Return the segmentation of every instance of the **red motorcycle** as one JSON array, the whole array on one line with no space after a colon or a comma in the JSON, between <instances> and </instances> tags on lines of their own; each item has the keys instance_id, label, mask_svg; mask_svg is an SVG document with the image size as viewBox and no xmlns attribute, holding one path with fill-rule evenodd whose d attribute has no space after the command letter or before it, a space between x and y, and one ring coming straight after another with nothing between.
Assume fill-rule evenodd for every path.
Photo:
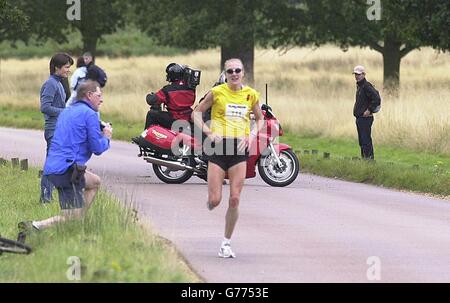
<instances>
[{"instance_id":1,"label":"red motorcycle","mask_svg":"<svg viewBox=\"0 0 450 303\"><path fill-rule=\"evenodd\" d=\"M183 127L181 131L174 131L158 125L152 125L138 137L132 139L132 142L138 145L140 150L139 156L153 165L153 169L156 175L161 181L171 184L180 184L185 182L194 175L207 181L207 157L202 154L202 142L192 135L192 125ZM257 138L249 149L249 157L247 161L247 167L246 178L252 178L256 176L256 165L262 179L271 186L282 187L291 184L297 177L300 167L298 158L289 145L274 142L276 138L283 135L283 131L278 120L274 115L270 106L263 104L261 107L265 123L264 129L258 133Z\"/></svg>"}]
</instances>

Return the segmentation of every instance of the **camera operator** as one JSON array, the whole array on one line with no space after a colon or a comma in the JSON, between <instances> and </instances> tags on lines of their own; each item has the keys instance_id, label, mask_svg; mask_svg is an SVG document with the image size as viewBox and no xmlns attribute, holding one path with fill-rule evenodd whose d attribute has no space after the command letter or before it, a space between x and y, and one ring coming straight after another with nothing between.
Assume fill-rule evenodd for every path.
<instances>
[{"instance_id":1,"label":"camera operator","mask_svg":"<svg viewBox=\"0 0 450 303\"><path fill-rule=\"evenodd\" d=\"M61 214L41 221L27 221L19 223L19 229L26 234L33 230L40 230L70 219L77 219L82 218L94 199L100 185L100 177L86 170L86 164L93 154L99 155L109 149L112 130L110 124L106 124L101 132L99 125L98 110L103 101L99 83L90 79L80 84L77 90L77 101L62 111L58 118L54 135L44 167L44 173L58 190Z\"/></svg>"},{"instance_id":2,"label":"camera operator","mask_svg":"<svg viewBox=\"0 0 450 303\"><path fill-rule=\"evenodd\" d=\"M175 63L171 63L166 68L166 79L170 84L166 85L156 93L151 93L146 96L146 100L150 107L146 117L145 130L151 125L157 124L170 129L174 121L179 120L185 120L190 121L192 110L191 108L195 101L195 87L199 84L200 76L200 71L193 70L186 66ZM163 103L168 111L162 111L161 106Z\"/></svg>"}]
</instances>

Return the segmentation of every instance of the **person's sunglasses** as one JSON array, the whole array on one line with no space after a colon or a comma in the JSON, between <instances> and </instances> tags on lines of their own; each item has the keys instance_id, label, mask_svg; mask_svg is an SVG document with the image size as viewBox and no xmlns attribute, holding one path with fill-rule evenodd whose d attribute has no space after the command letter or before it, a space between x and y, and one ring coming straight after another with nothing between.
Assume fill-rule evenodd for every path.
<instances>
[{"instance_id":1,"label":"person's sunglasses","mask_svg":"<svg viewBox=\"0 0 450 303\"><path fill-rule=\"evenodd\" d=\"M231 69L232 68L228 69L227 68L226 73L231 74L235 73L237 74L241 73L242 69L241 68Z\"/></svg>"}]
</instances>

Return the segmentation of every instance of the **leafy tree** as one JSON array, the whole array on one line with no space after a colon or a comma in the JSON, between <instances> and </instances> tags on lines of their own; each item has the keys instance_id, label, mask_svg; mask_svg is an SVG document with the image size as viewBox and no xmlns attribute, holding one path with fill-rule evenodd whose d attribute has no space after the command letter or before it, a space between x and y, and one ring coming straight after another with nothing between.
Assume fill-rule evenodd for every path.
<instances>
[{"instance_id":1,"label":"leafy tree","mask_svg":"<svg viewBox=\"0 0 450 303\"><path fill-rule=\"evenodd\" d=\"M28 27L28 19L26 15L22 11L12 4L12 1L4 0L0 0L0 41L7 40L12 40L18 37L25 37L26 31Z\"/></svg>"},{"instance_id":2,"label":"leafy tree","mask_svg":"<svg viewBox=\"0 0 450 303\"><path fill-rule=\"evenodd\" d=\"M181 47L194 50L220 46L221 50L221 67L225 60L234 57L241 58L244 64L248 81L252 84L254 79L253 72L254 50L256 33L258 24L257 19L258 15L257 10L262 0L206 0L202 1L190 0L136 0L137 25L161 44Z\"/></svg>"},{"instance_id":3,"label":"leafy tree","mask_svg":"<svg viewBox=\"0 0 450 303\"><path fill-rule=\"evenodd\" d=\"M27 43L32 34L38 41L44 41L50 38L60 43L68 41L67 40L65 33L68 27L68 21L65 14L67 7L66 1L48 0L33 1L31 0L16 0L16 5L27 17L29 21L29 27L28 34L24 37L19 37L15 40L23 40Z\"/></svg>"},{"instance_id":4,"label":"leafy tree","mask_svg":"<svg viewBox=\"0 0 450 303\"><path fill-rule=\"evenodd\" d=\"M398 91L401 59L413 50L425 46L431 46L443 50L448 50L450 41L449 29L450 21L449 15L450 9L450 2L446 0L393 0L387 1L367 0L344 0L340 1L328 0L284 0L271 5L267 5L263 11L267 24L272 32L272 36L279 34L278 38L267 41L275 47L294 45L304 45L309 43L318 45L328 42L338 43L344 50L350 46L367 46L381 53L383 57L384 73L384 86L386 90L396 95ZM284 9L285 13L281 15L274 9L275 5ZM378 13L380 18L374 18L373 12ZM376 11L378 2L382 11Z\"/></svg>"},{"instance_id":5,"label":"leafy tree","mask_svg":"<svg viewBox=\"0 0 450 303\"><path fill-rule=\"evenodd\" d=\"M423 6L427 7L428 14L421 14L420 18L423 18L424 27L421 33L421 40L427 41L429 45L439 50L446 51L450 50L450 1L433 1L432 5L426 5L422 3Z\"/></svg>"},{"instance_id":6,"label":"leafy tree","mask_svg":"<svg viewBox=\"0 0 450 303\"><path fill-rule=\"evenodd\" d=\"M98 40L104 35L113 33L119 28L125 26L125 20L126 12L130 2L122 0L90 0L90 1L81 1L81 21L74 20L71 24L74 28L78 29L82 35L83 47L83 51L90 51L95 55Z\"/></svg>"},{"instance_id":7,"label":"leafy tree","mask_svg":"<svg viewBox=\"0 0 450 303\"><path fill-rule=\"evenodd\" d=\"M126 14L131 1L117 0L74 0L68 5L66 1L58 0L16 0L15 2L18 9L26 15L29 21L29 34L34 34L39 42L51 39L61 43L67 42L68 36L74 29L79 30L82 36L83 46L83 51L90 51L95 55L98 40L104 35L115 32L118 27L124 27ZM79 2L80 5L79 15L80 20L72 19L68 19L68 11ZM27 41L30 35L18 37L10 37L19 40Z\"/></svg>"}]
</instances>

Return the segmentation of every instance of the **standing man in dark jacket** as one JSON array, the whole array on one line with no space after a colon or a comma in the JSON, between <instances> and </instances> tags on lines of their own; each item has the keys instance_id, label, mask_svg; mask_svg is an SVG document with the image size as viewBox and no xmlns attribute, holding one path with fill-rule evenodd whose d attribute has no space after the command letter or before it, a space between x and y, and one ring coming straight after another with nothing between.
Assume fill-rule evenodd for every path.
<instances>
[{"instance_id":1,"label":"standing man in dark jacket","mask_svg":"<svg viewBox=\"0 0 450 303\"><path fill-rule=\"evenodd\" d=\"M353 114L356 118L356 123L358 134L359 143L361 150L361 155L363 159L374 159L374 154L371 133L371 128L374 120L373 113L379 110L381 102L380 96L371 83L365 79L365 68L362 66L355 66L353 73L357 82L356 100L353 111Z\"/></svg>"},{"instance_id":2,"label":"standing man in dark jacket","mask_svg":"<svg viewBox=\"0 0 450 303\"><path fill-rule=\"evenodd\" d=\"M71 65L75 62L73 60L67 53L57 53L50 59L50 76L43 85L40 92L40 110L44 115L45 122L44 131L44 135L47 145L46 155L48 155L49 148L54 134L58 117L65 107L66 97L65 90L63 86L62 81L68 77ZM42 176L41 183L41 190L40 201L43 203L47 203L51 201L52 195L52 190L53 186L46 176Z\"/></svg>"}]
</instances>

